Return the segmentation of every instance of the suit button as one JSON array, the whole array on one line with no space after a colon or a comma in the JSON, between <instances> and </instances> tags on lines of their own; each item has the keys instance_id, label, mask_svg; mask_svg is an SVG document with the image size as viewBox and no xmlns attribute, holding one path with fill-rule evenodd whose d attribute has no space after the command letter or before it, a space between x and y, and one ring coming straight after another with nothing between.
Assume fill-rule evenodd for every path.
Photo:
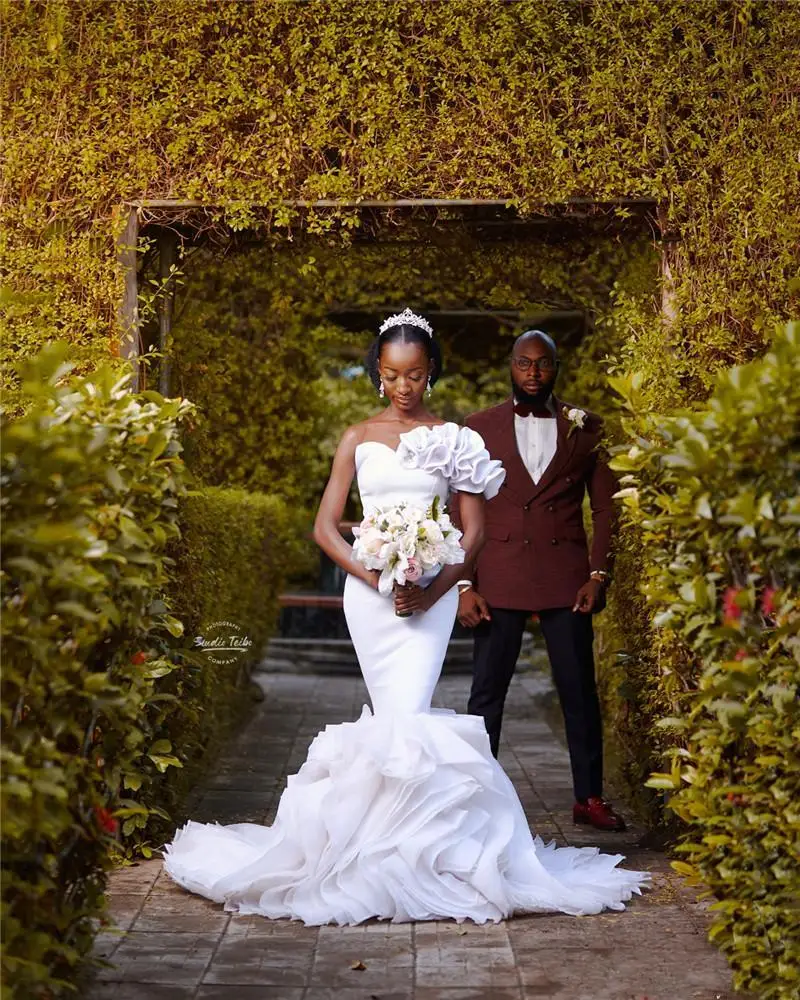
<instances>
[{"instance_id":1,"label":"suit button","mask_svg":"<svg viewBox=\"0 0 800 1000\"><path fill-rule=\"evenodd\" d=\"M553 545L557 545L558 544L558 540L556 538L552 538L551 540L551 544Z\"/></svg>"},{"instance_id":2,"label":"suit button","mask_svg":"<svg viewBox=\"0 0 800 1000\"><path fill-rule=\"evenodd\" d=\"M526 545L530 544L530 541L528 539L524 539L523 542L524 545Z\"/></svg>"},{"instance_id":3,"label":"suit button","mask_svg":"<svg viewBox=\"0 0 800 1000\"><path fill-rule=\"evenodd\" d=\"M527 511L530 509L530 503L524 505L524 510Z\"/></svg>"},{"instance_id":4,"label":"suit button","mask_svg":"<svg viewBox=\"0 0 800 1000\"><path fill-rule=\"evenodd\" d=\"M547 509L551 512L555 509L554 508L553 504L549 504Z\"/></svg>"},{"instance_id":5,"label":"suit button","mask_svg":"<svg viewBox=\"0 0 800 1000\"><path fill-rule=\"evenodd\" d=\"M571 484L572 482L572 478L568 476L569 477L566 477L565 481L567 484Z\"/></svg>"}]
</instances>

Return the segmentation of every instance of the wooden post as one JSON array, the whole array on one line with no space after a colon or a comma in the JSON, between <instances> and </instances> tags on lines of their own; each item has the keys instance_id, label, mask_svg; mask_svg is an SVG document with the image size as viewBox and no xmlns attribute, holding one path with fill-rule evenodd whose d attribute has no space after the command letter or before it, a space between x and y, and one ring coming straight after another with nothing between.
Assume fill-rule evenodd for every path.
<instances>
[{"instance_id":1,"label":"wooden post","mask_svg":"<svg viewBox=\"0 0 800 1000\"><path fill-rule=\"evenodd\" d=\"M119 307L118 314L122 334L119 347L119 355L130 360L133 372L130 386L131 392L138 392L140 388L141 373L139 359L142 349L139 327L137 273L138 212L136 208L130 208L125 228L117 241L117 261L125 276L125 283L123 297Z\"/></svg>"},{"instance_id":2,"label":"wooden post","mask_svg":"<svg viewBox=\"0 0 800 1000\"><path fill-rule=\"evenodd\" d=\"M657 216L661 237L661 317L666 327L670 328L674 326L678 317L675 296L676 277L675 272L677 260L676 243L676 237L669 230L667 214L663 206L659 206Z\"/></svg>"},{"instance_id":3,"label":"wooden post","mask_svg":"<svg viewBox=\"0 0 800 1000\"><path fill-rule=\"evenodd\" d=\"M159 392L168 398L170 391L172 360L171 327L173 311L174 293L174 278L171 272L177 258L177 234L170 228L161 228L158 239L160 288L159 305L159 350L161 354L159 369Z\"/></svg>"}]
</instances>

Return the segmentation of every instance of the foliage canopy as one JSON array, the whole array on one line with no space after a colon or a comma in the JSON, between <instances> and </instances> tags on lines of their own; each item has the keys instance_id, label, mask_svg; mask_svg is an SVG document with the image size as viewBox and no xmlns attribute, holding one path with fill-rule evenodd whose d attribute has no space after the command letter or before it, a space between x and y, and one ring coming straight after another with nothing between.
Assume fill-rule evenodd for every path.
<instances>
[{"instance_id":1,"label":"foliage canopy","mask_svg":"<svg viewBox=\"0 0 800 1000\"><path fill-rule=\"evenodd\" d=\"M653 198L660 204L662 230L675 242L670 264L675 323L668 336L652 336L633 346L633 367L669 374L692 390L702 389L708 373L761 351L775 318L789 318L799 232L798 98L800 27L793 5L754 0L647 0L619 4L616 0L418 3L414 0L330 1L309 4L191 0L120 5L105 0L29 2L5 4L6 224L3 238L11 285L28 296L11 307L19 321L5 348L4 364L57 334L70 337L85 368L96 364L118 341L116 306L121 290L114 243L125 200L162 198L195 199L216 207L234 227L253 221L263 205L274 228L300 221L293 200L413 197L507 198L525 213L576 199ZM304 222L321 233L333 223L330 215L314 214ZM345 228L356 220L343 210L332 213Z\"/></svg>"}]
</instances>

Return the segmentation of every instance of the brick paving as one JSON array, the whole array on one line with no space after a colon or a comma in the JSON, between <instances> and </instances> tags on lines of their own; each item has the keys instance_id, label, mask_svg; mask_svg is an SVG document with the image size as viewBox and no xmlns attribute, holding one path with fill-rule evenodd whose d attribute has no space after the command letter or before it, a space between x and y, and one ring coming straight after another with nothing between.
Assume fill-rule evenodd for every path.
<instances>
[{"instance_id":1,"label":"brick paving","mask_svg":"<svg viewBox=\"0 0 800 1000\"><path fill-rule=\"evenodd\" d=\"M637 846L644 831L633 826L626 834L605 834L572 825L568 759L562 738L550 728L540 702L549 685L543 674L529 672L516 676L510 695L500 759L515 784L532 826L546 840L554 838L561 844L593 844L608 852L626 854L628 866L654 872L654 888L631 902L625 912L578 918L555 915L519 917L497 925L456 924L450 921L392 925L375 921L358 927L305 928L301 923L225 914L222 907L179 889L163 873L158 859L113 872L110 882L110 908L118 929L100 935L96 951L111 967L101 969L84 995L90 1000L384 1000L735 1000L726 963L706 939L707 909L675 879L663 854ZM217 768L195 796L189 814L198 821L271 822L287 774L300 768L312 737L329 722L354 720L367 700L362 681L353 677L257 675L267 697L220 758ZM469 681L467 677L444 677L435 703L464 711Z\"/></svg>"}]
</instances>

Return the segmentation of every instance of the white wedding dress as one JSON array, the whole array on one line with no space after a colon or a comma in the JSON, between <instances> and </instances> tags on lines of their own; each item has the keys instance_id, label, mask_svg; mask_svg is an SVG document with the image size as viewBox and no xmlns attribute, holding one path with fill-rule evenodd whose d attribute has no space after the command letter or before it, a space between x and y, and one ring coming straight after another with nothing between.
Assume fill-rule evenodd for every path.
<instances>
[{"instance_id":1,"label":"white wedding dress","mask_svg":"<svg viewBox=\"0 0 800 1000\"><path fill-rule=\"evenodd\" d=\"M617 867L623 855L603 855L595 848L555 847L532 835L513 785L491 753L482 718L430 709L455 617L458 598L454 587L427 612L405 619L395 615L392 600L349 575L344 594L345 615L372 703L356 722L329 725L317 735L299 772L289 777L272 826L244 823L226 826L188 822L165 848L165 869L182 887L218 902L228 911L302 920L306 925L353 924L372 918L407 921L442 919L496 921L515 913L557 911L579 916L620 909L650 876ZM445 502L450 489L495 496L506 474L499 462L491 460L478 433L451 423L432 428L419 427L403 435L397 450L377 442L363 442L356 450L357 480L364 508L407 500L427 505L436 494Z\"/></svg>"}]
</instances>

